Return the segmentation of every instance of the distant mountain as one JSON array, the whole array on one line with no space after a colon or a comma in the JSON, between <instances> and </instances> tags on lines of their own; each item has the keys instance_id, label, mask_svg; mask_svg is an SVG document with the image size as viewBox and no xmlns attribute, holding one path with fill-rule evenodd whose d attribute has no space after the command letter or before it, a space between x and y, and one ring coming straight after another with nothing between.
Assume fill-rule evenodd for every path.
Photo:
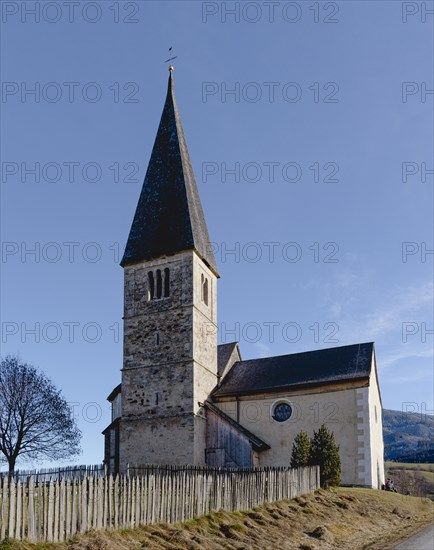
<instances>
[{"instance_id":1,"label":"distant mountain","mask_svg":"<svg viewBox=\"0 0 434 550\"><path fill-rule=\"evenodd\" d=\"M384 409L383 412L383 430L385 449L385 460L391 460L405 462L417 462L424 463L433 461L434 451L434 416L420 413L413 413Z\"/></svg>"}]
</instances>

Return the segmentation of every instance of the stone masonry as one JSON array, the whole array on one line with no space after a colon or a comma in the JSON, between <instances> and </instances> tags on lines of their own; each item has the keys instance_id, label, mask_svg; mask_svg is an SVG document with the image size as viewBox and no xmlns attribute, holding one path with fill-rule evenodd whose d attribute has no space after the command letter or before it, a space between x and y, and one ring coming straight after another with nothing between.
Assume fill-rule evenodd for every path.
<instances>
[{"instance_id":1,"label":"stone masonry","mask_svg":"<svg viewBox=\"0 0 434 550\"><path fill-rule=\"evenodd\" d=\"M205 420L201 406L217 383L216 277L194 251L187 251L170 257L125 266L124 356L124 367L122 373L122 416L120 428L120 467L123 472L128 464L159 463L186 464L205 464ZM170 269L170 293L167 297L149 300L148 271ZM208 306L202 299L202 276L209 280Z\"/></svg>"}]
</instances>

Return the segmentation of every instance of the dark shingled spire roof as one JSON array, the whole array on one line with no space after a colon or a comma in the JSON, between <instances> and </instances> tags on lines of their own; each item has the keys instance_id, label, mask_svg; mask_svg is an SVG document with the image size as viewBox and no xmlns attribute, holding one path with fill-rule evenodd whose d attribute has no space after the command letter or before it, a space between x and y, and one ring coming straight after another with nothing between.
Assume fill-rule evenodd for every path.
<instances>
[{"instance_id":1,"label":"dark shingled spire roof","mask_svg":"<svg viewBox=\"0 0 434 550\"><path fill-rule=\"evenodd\" d=\"M195 250L218 277L217 269L187 147L174 94L172 77L170 73L167 95L152 153L121 265L124 266L144 260L149 260L187 250Z\"/></svg>"}]
</instances>

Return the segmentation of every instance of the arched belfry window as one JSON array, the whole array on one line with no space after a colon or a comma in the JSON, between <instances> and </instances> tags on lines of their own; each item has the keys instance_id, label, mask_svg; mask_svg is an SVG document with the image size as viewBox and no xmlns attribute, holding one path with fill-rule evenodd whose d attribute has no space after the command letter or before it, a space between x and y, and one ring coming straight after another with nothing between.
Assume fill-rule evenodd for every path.
<instances>
[{"instance_id":1,"label":"arched belfry window","mask_svg":"<svg viewBox=\"0 0 434 550\"><path fill-rule=\"evenodd\" d=\"M208 278L205 278L204 285L204 302L208 307Z\"/></svg>"},{"instance_id":2,"label":"arched belfry window","mask_svg":"<svg viewBox=\"0 0 434 550\"><path fill-rule=\"evenodd\" d=\"M161 271L159 268L156 272L157 285L156 283L157 290L156 295L157 299L161 298L162 296L162 276Z\"/></svg>"},{"instance_id":3,"label":"arched belfry window","mask_svg":"<svg viewBox=\"0 0 434 550\"><path fill-rule=\"evenodd\" d=\"M163 270L157 269L158 270L148 272L148 292L147 290L148 301L157 299L166 298L170 296L170 271L168 267Z\"/></svg>"},{"instance_id":4,"label":"arched belfry window","mask_svg":"<svg viewBox=\"0 0 434 550\"><path fill-rule=\"evenodd\" d=\"M168 297L170 294L170 272L168 268L165 268L164 271L164 297Z\"/></svg>"},{"instance_id":5,"label":"arched belfry window","mask_svg":"<svg viewBox=\"0 0 434 550\"><path fill-rule=\"evenodd\" d=\"M155 291L154 274L151 270L149 273L148 271L148 300L153 300L155 296Z\"/></svg>"},{"instance_id":6,"label":"arched belfry window","mask_svg":"<svg viewBox=\"0 0 434 550\"><path fill-rule=\"evenodd\" d=\"M209 302L209 284L207 276L206 278L202 273L201 278L201 298L203 303L207 306L208 306Z\"/></svg>"}]
</instances>

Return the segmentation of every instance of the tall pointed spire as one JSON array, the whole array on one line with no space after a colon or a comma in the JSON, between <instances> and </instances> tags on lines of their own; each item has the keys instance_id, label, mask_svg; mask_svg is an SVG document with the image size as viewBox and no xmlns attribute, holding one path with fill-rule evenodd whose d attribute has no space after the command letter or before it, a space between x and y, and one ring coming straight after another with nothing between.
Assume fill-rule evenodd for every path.
<instances>
[{"instance_id":1,"label":"tall pointed spire","mask_svg":"<svg viewBox=\"0 0 434 550\"><path fill-rule=\"evenodd\" d=\"M157 134L121 265L124 266L145 260L149 260L187 250L195 250L218 277L217 269L187 147L174 94L172 71L170 71L167 95Z\"/></svg>"}]
</instances>

